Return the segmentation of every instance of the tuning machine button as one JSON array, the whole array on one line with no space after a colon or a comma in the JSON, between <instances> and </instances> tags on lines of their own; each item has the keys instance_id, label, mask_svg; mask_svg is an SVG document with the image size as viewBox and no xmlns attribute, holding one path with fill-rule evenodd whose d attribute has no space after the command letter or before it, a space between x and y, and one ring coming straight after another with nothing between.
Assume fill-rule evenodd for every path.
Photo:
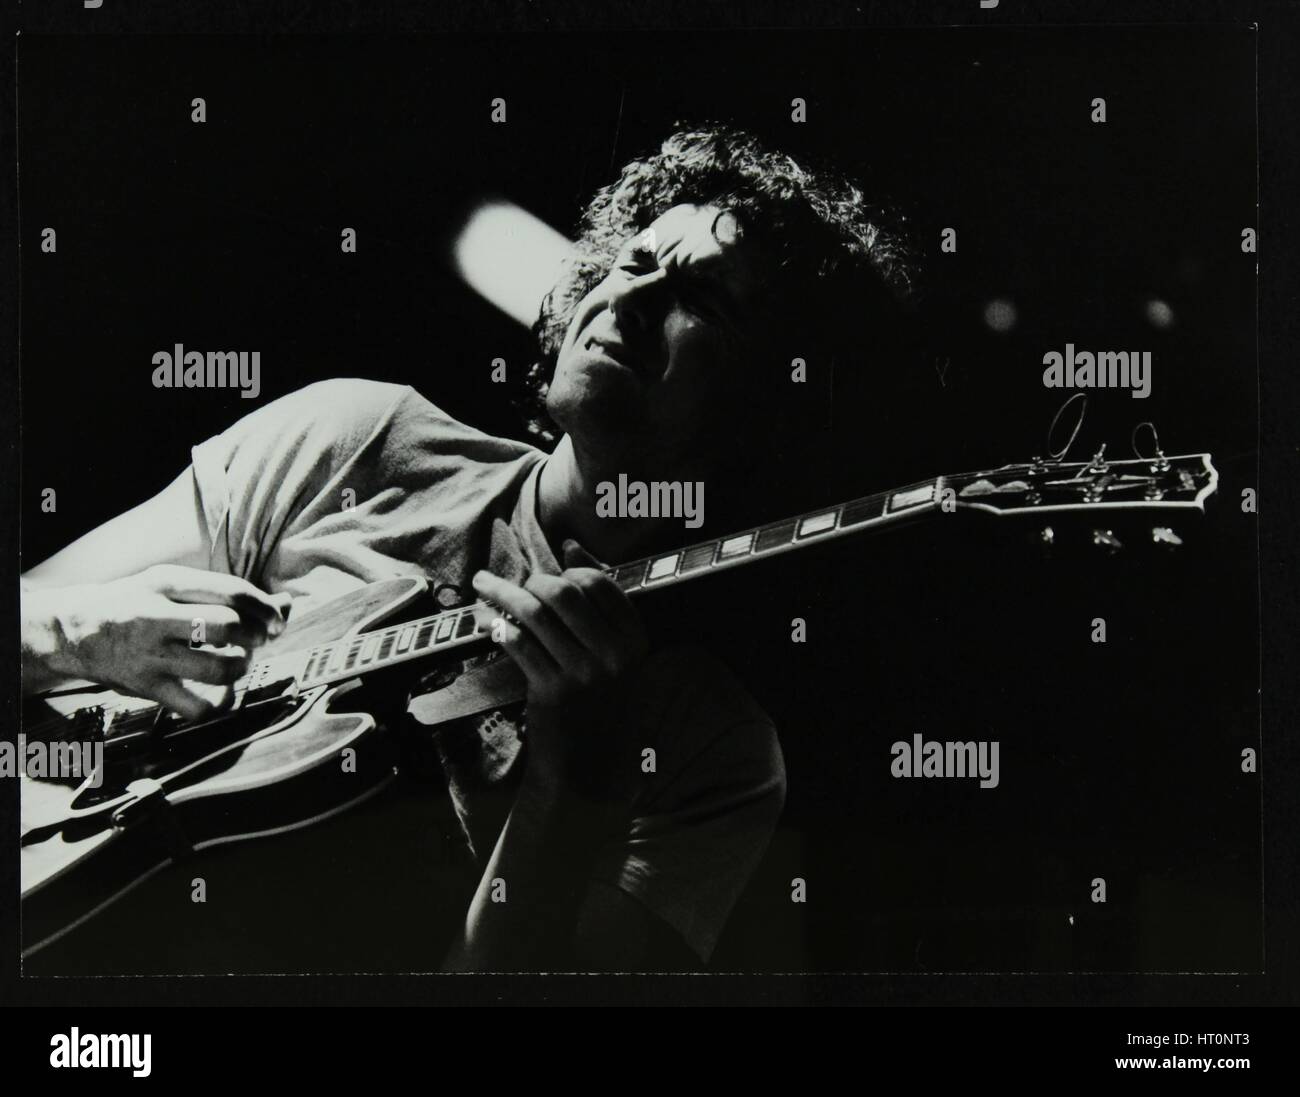
<instances>
[{"instance_id":1,"label":"tuning machine button","mask_svg":"<svg viewBox=\"0 0 1300 1097\"><path fill-rule=\"evenodd\" d=\"M1055 544L1055 536L1054 529L1050 526L1044 526L1037 534L1035 539L1039 545L1045 548L1049 548Z\"/></svg>"},{"instance_id":2,"label":"tuning machine button","mask_svg":"<svg viewBox=\"0 0 1300 1097\"><path fill-rule=\"evenodd\" d=\"M1094 529L1092 535L1092 545L1104 548L1112 554L1119 551L1122 547L1122 543L1110 529Z\"/></svg>"},{"instance_id":3,"label":"tuning machine button","mask_svg":"<svg viewBox=\"0 0 1300 1097\"><path fill-rule=\"evenodd\" d=\"M1173 530L1167 527L1154 527L1152 531L1152 539L1154 544L1167 548L1175 548L1182 545L1183 541Z\"/></svg>"}]
</instances>

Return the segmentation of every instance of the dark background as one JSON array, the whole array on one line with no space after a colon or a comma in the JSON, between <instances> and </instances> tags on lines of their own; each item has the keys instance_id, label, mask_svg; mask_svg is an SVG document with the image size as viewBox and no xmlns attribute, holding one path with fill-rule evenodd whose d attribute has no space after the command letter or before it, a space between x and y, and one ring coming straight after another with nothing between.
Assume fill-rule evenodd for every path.
<instances>
[{"instance_id":1,"label":"dark background","mask_svg":"<svg viewBox=\"0 0 1300 1097\"><path fill-rule=\"evenodd\" d=\"M942 524L844 546L689 590L715 607L672 606L723 650L781 726L792 788L784 823L714 959L720 970L1249 971L1261 968L1258 777L1240 774L1240 749L1258 745L1258 611L1253 518L1240 514L1240 489L1255 485L1255 260L1240 251L1240 229L1255 223L1254 36L1245 30L1171 27L851 33L716 32L385 39L30 39L19 52L18 129L22 245L22 542L26 565L163 486L188 461L188 447L259 404L318 378L347 374L411 383L448 411L489 431L520 433L487 365L529 361L529 335L466 290L446 268L446 236L469 201L503 193L565 232L589 193L682 117L744 124L796 154L823 157L909 209L927 265L926 354L882 367L843 390L888 410L889 431L853 401L835 409L840 449L870 488L1039 454L1062 393L1043 389L1041 357L1048 349L1150 349L1156 358L1151 398L1096 391L1075 456L1106 441L1122 457L1134 423L1153 418L1167 452L1213 451L1223 483L1181 555L1037 556L1016 530L986 525L954 538ZM930 738L1001 740L1002 786L891 780L888 745L918 731ZM151 388L151 354L178 341L193 349L261 349L263 395ZM421 928L410 908L383 914L395 955ZM981 319L991 297L1015 302L1018 326L997 335ZM365 917L367 896L347 887L323 904ZM1155 330L1143 310L1153 296L1170 303L1174 326ZM958 228L959 254L938 254L941 227ZM809 619L809 643L788 643L791 617ZM508 125L488 124L492 97L508 99ZM339 253L341 226L358 229L358 254ZM58 228L58 254L39 253L42 226ZM792 96L808 99L808 124L788 121ZM808 880L809 903L789 902L790 877ZM1094 616L1108 619L1109 643L1088 642ZM58 513L40 513L40 488L57 488ZM1108 880L1107 905L1088 901L1093 876ZM1108 99L1107 125L1088 121L1095 95ZM207 124L189 122L192 97L208 100Z\"/></svg>"}]
</instances>

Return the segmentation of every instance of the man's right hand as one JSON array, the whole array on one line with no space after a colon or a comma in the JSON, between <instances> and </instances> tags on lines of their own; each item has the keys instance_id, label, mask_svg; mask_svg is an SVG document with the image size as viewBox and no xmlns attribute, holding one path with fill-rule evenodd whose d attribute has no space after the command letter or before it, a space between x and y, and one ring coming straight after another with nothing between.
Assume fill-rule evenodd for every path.
<instances>
[{"instance_id":1,"label":"man's right hand","mask_svg":"<svg viewBox=\"0 0 1300 1097\"><path fill-rule=\"evenodd\" d=\"M251 650L284 631L288 608L288 595L269 596L242 578L176 565L160 565L112 582L59 587L25 587L22 591L22 636L24 689L33 693L63 680L82 678L111 687L125 694L155 700L189 719L201 719L223 703L200 694L191 683L227 686L247 671Z\"/></svg>"}]
</instances>

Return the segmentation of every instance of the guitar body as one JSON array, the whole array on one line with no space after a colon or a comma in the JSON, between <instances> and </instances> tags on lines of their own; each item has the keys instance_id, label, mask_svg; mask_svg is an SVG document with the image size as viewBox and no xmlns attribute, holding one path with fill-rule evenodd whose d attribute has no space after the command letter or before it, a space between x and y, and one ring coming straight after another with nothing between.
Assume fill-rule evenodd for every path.
<instances>
[{"instance_id":1,"label":"guitar body","mask_svg":"<svg viewBox=\"0 0 1300 1097\"><path fill-rule=\"evenodd\" d=\"M394 775L393 748L370 713L349 710L349 697L361 684L356 680L273 696L187 730L182 724L120 757L114 757L112 731L106 733L103 768L78 784L21 775L20 780L21 878L23 955L30 955L108 906L158 870L198 849L295 830L343 811L379 791ZM359 633L396 615L427 589L425 580L416 577L374 583L332 601L290 623L283 634L258 652L261 657ZM91 711L130 701L104 689L77 694L62 692L39 703L70 722Z\"/></svg>"}]
</instances>

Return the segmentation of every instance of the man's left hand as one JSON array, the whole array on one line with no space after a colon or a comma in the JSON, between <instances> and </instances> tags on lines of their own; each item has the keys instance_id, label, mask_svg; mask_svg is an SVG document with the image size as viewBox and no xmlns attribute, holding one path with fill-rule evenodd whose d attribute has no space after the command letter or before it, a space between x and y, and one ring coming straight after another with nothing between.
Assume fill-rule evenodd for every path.
<instances>
[{"instance_id":1,"label":"man's left hand","mask_svg":"<svg viewBox=\"0 0 1300 1097\"><path fill-rule=\"evenodd\" d=\"M521 586L484 571L474 574L472 587L489 605L479 612L478 621L517 663L527 680L530 764L557 781L573 771L575 761L592 762L592 754L605 755L616 743L583 743L584 733L573 726L576 717L588 717L613 698L619 681L644 658L648 644L644 625L626 593L601 569L601 565L573 540L563 544L564 571L559 575L535 573ZM617 735L615 727L604 725L605 734ZM596 734L588 719L577 721Z\"/></svg>"}]
</instances>

